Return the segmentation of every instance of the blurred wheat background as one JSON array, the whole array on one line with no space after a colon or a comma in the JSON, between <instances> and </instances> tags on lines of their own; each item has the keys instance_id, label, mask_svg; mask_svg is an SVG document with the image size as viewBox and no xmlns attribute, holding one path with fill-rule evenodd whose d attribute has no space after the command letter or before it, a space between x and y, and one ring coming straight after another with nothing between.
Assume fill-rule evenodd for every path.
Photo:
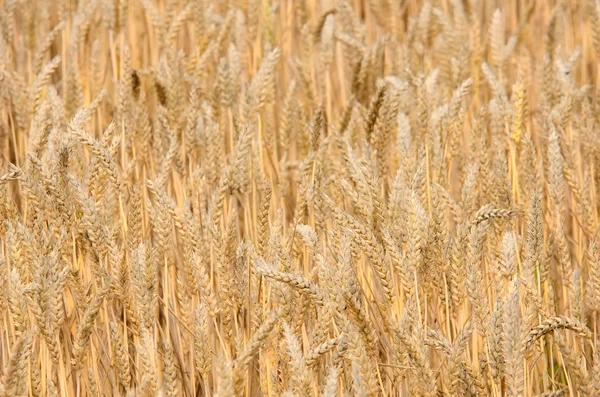
<instances>
[{"instance_id":1,"label":"blurred wheat background","mask_svg":"<svg viewBox=\"0 0 600 397\"><path fill-rule=\"evenodd\" d=\"M299 396L600 396L600 353L598 339L600 300L599 194L600 172L600 111L598 100L600 41L600 4L595 0L319 0L2 0L0 8L0 396Z\"/></svg>"}]
</instances>

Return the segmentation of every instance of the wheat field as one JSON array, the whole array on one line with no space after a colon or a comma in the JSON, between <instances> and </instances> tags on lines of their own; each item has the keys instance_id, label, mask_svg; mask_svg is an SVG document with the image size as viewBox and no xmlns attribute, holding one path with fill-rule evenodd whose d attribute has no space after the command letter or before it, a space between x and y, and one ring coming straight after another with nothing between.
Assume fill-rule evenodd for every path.
<instances>
[{"instance_id":1,"label":"wheat field","mask_svg":"<svg viewBox=\"0 0 600 397\"><path fill-rule=\"evenodd\" d=\"M0 397L195 396L369 397L374 396L600 396L600 221L600 105L597 96L600 79L600 2L595 0L0 0Z\"/></svg>"}]
</instances>

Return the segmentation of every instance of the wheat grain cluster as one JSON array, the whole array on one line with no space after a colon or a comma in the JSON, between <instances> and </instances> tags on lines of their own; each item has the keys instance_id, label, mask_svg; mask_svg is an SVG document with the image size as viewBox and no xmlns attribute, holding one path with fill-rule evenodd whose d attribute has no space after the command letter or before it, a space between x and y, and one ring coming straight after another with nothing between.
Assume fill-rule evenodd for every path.
<instances>
[{"instance_id":1,"label":"wheat grain cluster","mask_svg":"<svg viewBox=\"0 0 600 397\"><path fill-rule=\"evenodd\" d=\"M0 9L0 397L201 396L365 397L378 396L600 396L600 252L599 241L600 107L597 96L600 79L600 1L591 0L1 0Z\"/></svg>"}]
</instances>

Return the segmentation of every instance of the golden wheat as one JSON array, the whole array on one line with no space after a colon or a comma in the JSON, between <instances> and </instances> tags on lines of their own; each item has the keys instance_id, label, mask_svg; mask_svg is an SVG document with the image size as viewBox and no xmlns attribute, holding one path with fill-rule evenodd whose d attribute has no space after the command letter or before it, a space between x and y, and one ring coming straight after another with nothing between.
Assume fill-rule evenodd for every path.
<instances>
[{"instance_id":1,"label":"golden wheat","mask_svg":"<svg viewBox=\"0 0 600 397\"><path fill-rule=\"evenodd\" d=\"M600 253L599 249L600 109L597 97L600 74L600 2L596 0L278 0L1 0L0 5L0 396L221 396L600 396Z\"/></svg>"}]
</instances>

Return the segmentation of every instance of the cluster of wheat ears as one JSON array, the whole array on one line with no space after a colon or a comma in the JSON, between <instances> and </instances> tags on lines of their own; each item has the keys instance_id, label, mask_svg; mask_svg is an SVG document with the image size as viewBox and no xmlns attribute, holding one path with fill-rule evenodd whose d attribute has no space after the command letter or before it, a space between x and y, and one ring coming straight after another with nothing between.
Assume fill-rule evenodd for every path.
<instances>
[{"instance_id":1,"label":"cluster of wheat ears","mask_svg":"<svg viewBox=\"0 0 600 397\"><path fill-rule=\"evenodd\" d=\"M0 8L0 396L287 396L600 396L600 248L599 244L600 106L596 96L600 75L600 3L595 0L227 0L2 0Z\"/></svg>"}]
</instances>

